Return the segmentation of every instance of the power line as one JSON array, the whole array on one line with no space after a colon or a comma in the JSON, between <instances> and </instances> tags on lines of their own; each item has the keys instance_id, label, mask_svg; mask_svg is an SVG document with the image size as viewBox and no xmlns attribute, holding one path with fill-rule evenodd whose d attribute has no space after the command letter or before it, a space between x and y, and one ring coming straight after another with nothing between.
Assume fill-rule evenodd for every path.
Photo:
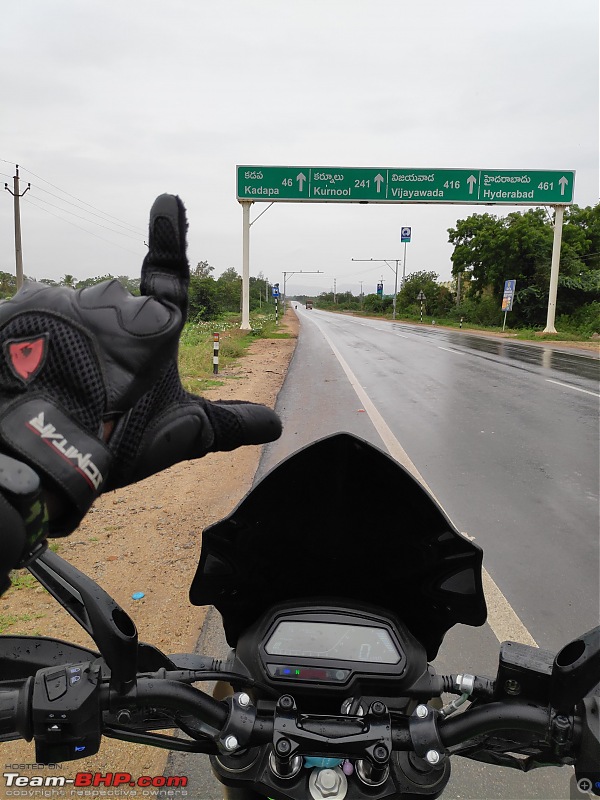
<instances>
[{"instance_id":1,"label":"power line","mask_svg":"<svg viewBox=\"0 0 600 800\"><path fill-rule=\"evenodd\" d=\"M118 244L80 226L70 220L60 216L39 205L28 198L26 198L25 202L29 203L41 210L89 234L104 241L122 249L139 257L139 253L133 251Z\"/></svg>"},{"instance_id":2,"label":"power line","mask_svg":"<svg viewBox=\"0 0 600 800\"><path fill-rule=\"evenodd\" d=\"M380 266L377 266L370 269L364 269L358 272L350 274L351 275L344 275L344 277L353 277L359 274L364 274L365 272L380 271Z\"/></svg>"},{"instance_id":3,"label":"power line","mask_svg":"<svg viewBox=\"0 0 600 800\"><path fill-rule=\"evenodd\" d=\"M99 223L81 216L67 209L62 208L48 201L34 195L39 201L59 210L65 213L67 213L91 224L93 224L119 235L134 239L139 242L141 236L125 232L115 230Z\"/></svg>"},{"instance_id":4,"label":"power line","mask_svg":"<svg viewBox=\"0 0 600 800\"><path fill-rule=\"evenodd\" d=\"M42 178L30 170L24 167L21 167L35 177L51 186L61 192L83 204L88 206L98 211L105 216L111 217L113 219L123 222L123 221L113 215L107 213L96 207L92 204L86 202L75 196L46 180Z\"/></svg>"},{"instance_id":5,"label":"power line","mask_svg":"<svg viewBox=\"0 0 600 800\"><path fill-rule=\"evenodd\" d=\"M39 180L51 186L58 191L99 212L103 215L111 218L128 227L135 228L135 227L111 214L102 210L91 204L64 190L25 167L21 165L21 169L27 172ZM4 159L0 159L5 163L12 163ZM146 234L138 228L136 229L144 235ZM43 191L48 191L43 189L39 187ZM64 202L69 202L65 200Z\"/></svg>"},{"instance_id":6,"label":"power line","mask_svg":"<svg viewBox=\"0 0 600 800\"><path fill-rule=\"evenodd\" d=\"M122 224L117 222L111 222L99 214L93 212L79 206L75 203L73 203L39 186L35 187L35 189L46 193L62 202L77 208L87 214L98 217L105 222L124 228L143 236L145 234L142 230L129 225ZM49 205L53 205L49 201L45 201L38 197L43 202L48 202ZM65 209L61 209L68 213L72 213ZM93 222L93 220L89 220L88 221Z\"/></svg>"}]
</instances>

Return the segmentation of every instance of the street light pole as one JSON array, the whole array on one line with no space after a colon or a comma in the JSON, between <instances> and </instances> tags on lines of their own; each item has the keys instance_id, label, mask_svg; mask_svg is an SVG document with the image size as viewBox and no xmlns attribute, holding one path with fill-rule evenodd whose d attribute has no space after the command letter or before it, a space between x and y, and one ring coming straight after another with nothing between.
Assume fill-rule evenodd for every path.
<instances>
[{"instance_id":1,"label":"street light pole","mask_svg":"<svg viewBox=\"0 0 600 800\"><path fill-rule=\"evenodd\" d=\"M396 262L395 275L395 283L393 303L393 319L396 320L396 311L397 295L398 273L398 265L399 261L396 259L395 264Z\"/></svg>"},{"instance_id":2,"label":"street light pole","mask_svg":"<svg viewBox=\"0 0 600 800\"><path fill-rule=\"evenodd\" d=\"M295 271L283 271L283 284L284 288L283 295L283 299L282 314L286 313L285 312L286 292L286 286L287 276L291 276L297 274L322 274L322 271L319 270L315 271L311 271L297 270Z\"/></svg>"},{"instance_id":3,"label":"street light pole","mask_svg":"<svg viewBox=\"0 0 600 800\"><path fill-rule=\"evenodd\" d=\"M398 275L398 271L400 260L398 259L389 259L389 261L395 261L395 269L390 265L386 259L356 259L352 258L351 260L354 262L371 262L376 261L385 263L395 274L395 284L393 302L393 319L396 319L396 309L397 293Z\"/></svg>"}]
</instances>

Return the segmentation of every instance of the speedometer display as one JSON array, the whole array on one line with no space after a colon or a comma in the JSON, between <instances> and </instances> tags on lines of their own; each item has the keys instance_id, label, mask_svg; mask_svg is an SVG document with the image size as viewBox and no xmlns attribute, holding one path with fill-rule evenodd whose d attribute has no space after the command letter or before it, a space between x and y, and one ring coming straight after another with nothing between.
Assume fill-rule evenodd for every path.
<instances>
[{"instance_id":1,"label":"speedometer display","mask_svg":"<svg viewBox=\"0 0 600 800\"><path fill-rule=\"evenodd\" d=\"M401 660L401 656L387 630L372 626L318 622L295 620L297 621L281 621L265 645L265 650L269 655L301 657L383 664L396 664Z\"/></svg>"}]
</instances>

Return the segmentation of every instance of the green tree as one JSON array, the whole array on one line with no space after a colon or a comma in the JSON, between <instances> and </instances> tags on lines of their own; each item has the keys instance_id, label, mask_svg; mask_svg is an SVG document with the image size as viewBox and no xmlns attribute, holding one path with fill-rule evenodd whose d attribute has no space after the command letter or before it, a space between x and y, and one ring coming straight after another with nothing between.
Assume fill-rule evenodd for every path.
<instances>
[{"instance_id":1,"label":"green tree","mask_svg":"<svg viewBox=\"0 0 600 800\"><path fill-rule=\"evenodd\" d=\"M0 271L0 299L5 299L13 296L16 292L16 276L10 273Z\"/></svg>"},{"instance_id":2,"label":"green tree","mask_svg":"<svg viewBox=\"0 0 600 800\"><path fill-rule=\"evenodd\" d=\"M214 272L214 267L210 265L208 261L201 261L197 263L195 268L191 274L197 277L202 278L207 278L211 277L211 273Z\"/></svg>"},{"instance_id":3,"label":"green tree","mask_svg":"<svg viewBox=\"0 0 600 800\"><path fill-rule=\"evenodd\" d=\"M242 279L233 266L224 271L220 277L216 280L218 303L221 311L228 312L240 312L241 307Z\"/></svg>"},{"instance_id":4,"label":"green tree","mask_svg":"<svg viewBox=\"0 0 600 800\"><path fill-rule=\"evenodd\" d=\"M271 302L271 298L268 297L268 290L267 281L262 272L256 277L251 276L249 280L249 300L250 310L262 308Z\"/></svg>"},{"instance_id":5,"label":"green tree","mask_svg":"<svg viewBox=\"0 0 600 800\"><path fill-rule=\"evenodd\" d=\"M418 271L408 275L398 295L397 305L400 312L416 314L420 312L421 302L417 296L422 292L425 296L424 307L428 315L437 316L443 316L453 307L453 297L447 288L438 283L438 274L432 271Z\"/></svg>"},{"instance_id":6,"label":"green tree","mask_svg":"<svg viewBox=\"0 0 600 800\"><path fill-rule=\"evenodd\" d=\"M488 214L474 214L464 220L458 220L455 228L449 229L449 242L455 245L452 257L454 276L460 274L465 278L463 298L476 303L485 300L486 312L496 303L500 309L504 283L509 278L517 281L515 300L511 319L512 323L539 326L544 325L547 309L553 241L553 222L546 209L536 208L499 218ZM598 269L600 254L600 206L583 209L573 206L568 209L565 218L561 251L557 314L573 314L580 305L598 301L598 279L594 272Z\"/></svg>"},{"instance_id":7,"label":"green tree","mask_svg":"<svg viewBox=\"0 0 600 800\"><path fill-rule=\"evenodd\" d=\"M110 274L100 276L92 276L82 280L71 283L64 283L68 279L72 279L72 276L65 276L61 282L61 285L70 285L74 288L80 289L95 285L102 282L107 281L114 280L114 276ZM118 276L117 279L132 295L140 295L140 278L131 278L128 276Z\"/></svg>"},{"instance_id":8,"label":"green tree","mask_svg":"<svg viewBox=\"0 0 600 800\"><path fill-rule=\"evenodd\" d=\"M217 285L213 278L209 277L200 277L193 275L191 277L188 295L189 301L189 310L188 317L192 321L208 320L218 316L220 308L217 293Z\"/></svg>"}]
</instances>

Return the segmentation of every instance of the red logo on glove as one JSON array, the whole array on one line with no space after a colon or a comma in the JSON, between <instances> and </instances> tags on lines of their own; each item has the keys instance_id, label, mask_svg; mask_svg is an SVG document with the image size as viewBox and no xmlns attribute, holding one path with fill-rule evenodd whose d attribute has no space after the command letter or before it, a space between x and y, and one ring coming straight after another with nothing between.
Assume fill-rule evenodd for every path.
<instances>
[{"instance_id":1,"label":"red logo on glove","mask_svg":"<svg viewBox=\"0 0 600 800\"><path fill-rule=\"evenodd\" d=\"M38 338L14 341L10 341L5 344L5 351L8 357L8 364L15 376L19 378L26 383L30 382L34 379L41 369L45 361L47 350L47 335L43 335Z\"/></svg>"}]
</instances>

